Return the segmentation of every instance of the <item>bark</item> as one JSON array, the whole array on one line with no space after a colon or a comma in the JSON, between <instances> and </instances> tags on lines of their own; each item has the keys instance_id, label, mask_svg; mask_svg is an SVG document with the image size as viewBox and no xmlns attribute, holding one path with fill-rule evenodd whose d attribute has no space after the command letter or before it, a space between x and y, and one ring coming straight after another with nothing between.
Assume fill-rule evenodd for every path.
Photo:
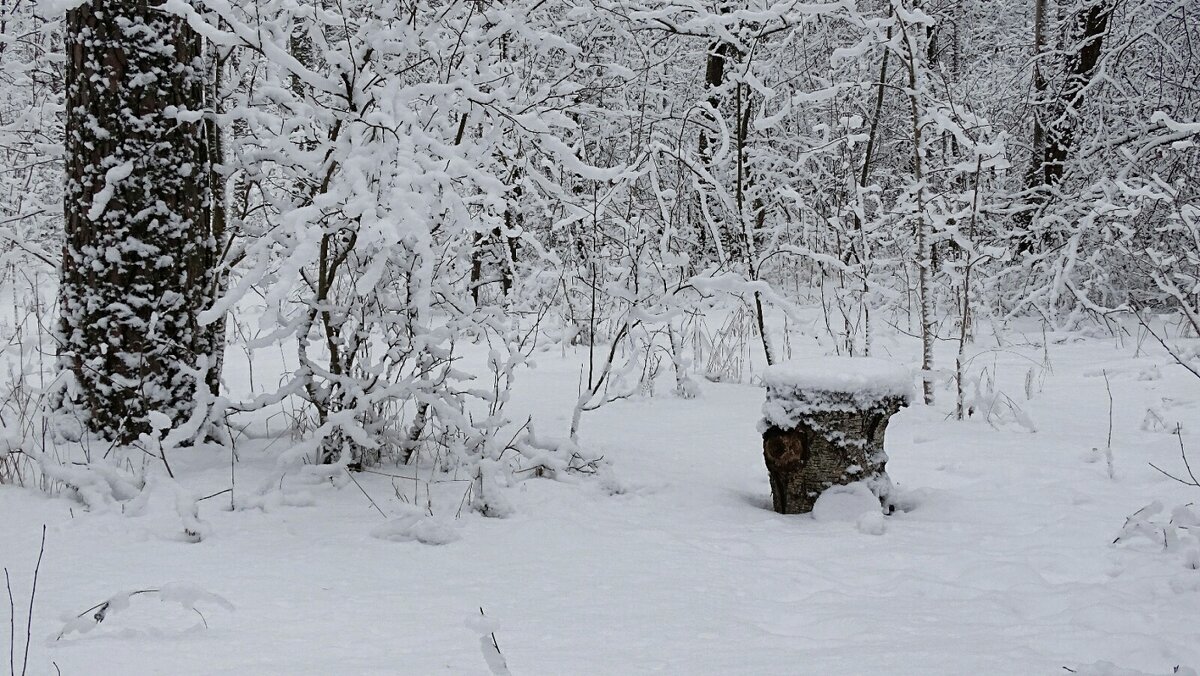
<instances>
[{"instance_id":1,"label":"bark","mask_svg":"<svg viewBox=\"0 0 1200 676\"><path fill-rule=\"evenodd\" d=\"M61 277L61 364L73 372L77 384L69 403L82 409L90 430L124 444L150 430L148 415L157 411L178 424L190 414L197 384L189 371L210 348L205 332L198 324L197 314L206 307L213 284L214 243L210 231L209 155L203 122L177 118L169 109L200 111L203 105L204 66L198 36L181 20L162 11L158 2L143 0L93 0L68 11L66 33L66 159L65 236Z\"/></svg>"},{"instance_id":2,"label":"bark","mask_svg":"<svg viewBox=\"0 0 1200 676\"><path fill-rule=\"evenodd\" d=\"M215 301L224 295L228 285L228 271L220 260L230 238L229 227L229 207L225 175L221 172L226 159L222 133L215 116L206 118L205 126L209 163L208 171L211 211L210 225L213 242L209 266L212 271L212 286L209 300ZM220 395L220 380L224 362L227 328L227 315L223 314L205 327L206 350L210 357L210 367L206 375L208 387L214 397ZM216 113L220 112L220 93L223 62L215 53L209 60L209 107Z\"/></svg>"}]
</instances>

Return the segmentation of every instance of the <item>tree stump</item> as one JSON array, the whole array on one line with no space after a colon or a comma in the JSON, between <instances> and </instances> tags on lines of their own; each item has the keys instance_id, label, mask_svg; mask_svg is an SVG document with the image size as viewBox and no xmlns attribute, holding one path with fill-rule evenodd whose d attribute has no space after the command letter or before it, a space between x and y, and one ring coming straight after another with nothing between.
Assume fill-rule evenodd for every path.
<instances>
[{"instance_id":1,"label":"tree stump","mask_svg":"<svg viewBox=\"0 0 1200 676\"><path fill-rule=\"evenodd\" d=\"M764 456L770 478L774 510L782 514L809 513L822 492L833 485L845 485L861 481L879 498L882 505L890 511L891 482L885 467L888 458L884 449L884 436L890 417L912 401L913 380L909 370L886 361L868 358L833 357L795 361L768 368L764 376L767 391L759 430L763 437Z\"/></svg>"}]
</instances>

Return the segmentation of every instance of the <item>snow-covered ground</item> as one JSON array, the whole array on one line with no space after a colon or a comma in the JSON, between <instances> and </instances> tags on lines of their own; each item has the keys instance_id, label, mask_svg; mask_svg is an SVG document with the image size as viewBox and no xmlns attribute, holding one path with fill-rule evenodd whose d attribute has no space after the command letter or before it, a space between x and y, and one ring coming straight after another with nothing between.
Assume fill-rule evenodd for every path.
<instances>
[{"instance_id":1,"label":"snow-covered ground","mask_svg":"<svg viewBox=\"0 0 1200 676\"><path fill-rule=\"evenodd\" d=\"M76 503L0 486L0 562L8 568L17 602L17 674L24 640L24 611L43 522L48 528L32 629L29 674L514 674L954 674L1171 673L1176 664L1200 669L1200 574L1186 550L1199 545L1184 529L1166 547L1146 536L1113 545L1129 515L1159 499L1165 523L1173 507L1200 500L1200 490L1175 483L1147 465L1183 473L1175 422L1200 465L1200 382L1148 345L1054 333L1043 347L1040 328L1026 337L1014 332L1002 348L981 338L971 372L985 371L1028 419L995 410L994 422L949 420L953 393L943 384L936 407L915 406L898 414L888 432L889 470L907 509L880 520L842 509L825 520L773 513L757 427L764 391L753 385L701 383L701 398L687 401L666 394L614 403L584 417L580 442L612 463L610 476L566 482L530 478L509 491L514 513L503 520L456 511L467 483L435 485L437 521L423 522L442 546L377 537L409 531L383 518L363 493L391 518L407 514L415 483L374 474L355 474L360 486L317 483L284 491L288 504L226 512L226 495L200 503L209 532L201 543L185 542L170 490L155 491L139 516L82 513ZM537 355L538 368L521 374L510 413L533 412L545 434L566 432L583 353L554 349ZM170 584L218 595L234 607L199 599L196 612L143 593L88 633L71 632L55 640L69 618L119 593ZM200 495L228 487L229 457L173 457L180 480ZM282 442L243 442L237 485L262 483ZM891 338L877 353L907 363L918 353L915 344ZM1105 459L1109 404L1103 374L1107 374L1113 394L1113 479ZM939 363L953 364L949 344Z\"/></svg>"}]
</instances>

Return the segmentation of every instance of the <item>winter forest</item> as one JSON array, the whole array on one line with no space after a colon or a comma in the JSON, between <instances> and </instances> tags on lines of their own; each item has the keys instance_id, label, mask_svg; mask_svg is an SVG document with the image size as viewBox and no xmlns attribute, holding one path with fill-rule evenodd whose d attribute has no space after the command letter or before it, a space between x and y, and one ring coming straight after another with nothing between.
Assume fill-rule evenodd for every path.
<instances>
[{"instance_id":1,"label":"winter forest","mask_svg":"<svg viewBox=\"0 0 1200 676\"><path fill-rule=\"evenodd\" d=\"M209 674L980 674L1195 675L1200 668L1200 17L1197 0L0 0L0 566L0 675Z\"/></svg>"}]
</instances>

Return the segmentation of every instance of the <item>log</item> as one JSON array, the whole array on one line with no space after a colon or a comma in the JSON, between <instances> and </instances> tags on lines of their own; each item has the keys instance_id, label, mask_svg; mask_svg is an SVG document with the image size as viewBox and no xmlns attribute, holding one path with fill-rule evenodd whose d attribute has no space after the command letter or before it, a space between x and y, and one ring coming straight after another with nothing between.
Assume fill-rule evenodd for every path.
<instances>
[{"instance_id":1,"label":"log","mask_svg":"<svg viewBox=\"0 0 1200 676\"><path fill-rule=\"evenodd\" d=\"M759 425L775 511L784 514L809 513L822 492L832 486L863 482L880 500L883 510L890 513L892 485L886 470L885 433L890 417L913 400L913 377L908 370L890 362L869 358L834 357L795 361L770 367L763 376L767 392L763 410L764 416Z\"/></svg>"}]
</instances>

